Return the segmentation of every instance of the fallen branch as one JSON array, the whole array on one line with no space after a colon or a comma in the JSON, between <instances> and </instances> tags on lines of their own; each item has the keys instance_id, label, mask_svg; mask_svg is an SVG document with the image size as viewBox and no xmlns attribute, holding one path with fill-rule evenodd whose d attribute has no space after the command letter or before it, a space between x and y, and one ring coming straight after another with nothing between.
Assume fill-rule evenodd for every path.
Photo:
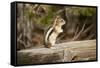
<instances>
[{"instance_id":1,"label":"fallen branch","mask_svg":"<svg viewBox=\"0 0 100 68\"><path fill-rule=\"evenodd\" d=\"M55 45L55 49L43 48L36 48L26 49L18 51L17 52L17 63L18 65L27 64L37 64L52 63L63 62L67 62L82 61L89 61L96 60L96 40L87 40L83 41L79 41L66 43L57 44Z\"/></svg>"}]
</instances>

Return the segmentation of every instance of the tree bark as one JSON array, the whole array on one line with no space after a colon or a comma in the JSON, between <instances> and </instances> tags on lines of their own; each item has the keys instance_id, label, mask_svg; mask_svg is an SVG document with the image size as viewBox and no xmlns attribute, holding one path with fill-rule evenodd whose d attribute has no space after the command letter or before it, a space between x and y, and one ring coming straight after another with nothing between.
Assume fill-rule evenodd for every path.
<instances>
[{"instance_id":1,"label":"tree bark","mask_svg":"<svg viewBox=\"0 0 100 68\"><path fill-rule=\"evenodd\" d=\"M97 59L96 56L96 40L87 40L83 41L79 41L71 42L66 43L56 44L55 49L43 48L36 48L26 49L18 51L17 52L17 64L21 65L22 64L35 64L50 63L54 63L63 62L67 62L82 61L91 61L89 60L93 61Z\"/></svg>"}]
</instances>

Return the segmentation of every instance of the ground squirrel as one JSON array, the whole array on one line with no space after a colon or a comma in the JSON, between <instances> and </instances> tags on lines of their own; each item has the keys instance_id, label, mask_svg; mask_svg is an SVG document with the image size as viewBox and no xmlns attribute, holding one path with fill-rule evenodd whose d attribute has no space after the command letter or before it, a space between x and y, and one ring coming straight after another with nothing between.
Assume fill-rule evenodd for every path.
<instances>
[{"instance_id":1,"label":"ground squirrel","mask_svg":"<svg viewBox=\"0 0 100 68\"><path fill-rule=\"evenodd\" d=\"M61 32L63 32L63 31L62 27L65 23L64 19L60 16L56 16L55 20L54 20L53 24L47 31L45 35L44 41L45 47L50 48L54 47L56 40L56 39Z\"/></svg>"}]
</instances>

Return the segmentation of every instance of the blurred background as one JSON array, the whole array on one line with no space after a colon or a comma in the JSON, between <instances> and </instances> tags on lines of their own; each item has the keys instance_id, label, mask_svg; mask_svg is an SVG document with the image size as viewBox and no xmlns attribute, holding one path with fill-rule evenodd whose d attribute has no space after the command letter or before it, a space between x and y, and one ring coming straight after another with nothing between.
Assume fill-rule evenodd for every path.
<instances>
[{"instance_id":1,"label":"blurred background","mask_svg":"<svg viewBox=\"0 0 100 68\"><path fill-rule=\"evenodd\" d=\"M36 4L32 4L18 3L17 6L17 50L19 50L27 48L44 47L43 43L44 41L43 42L44 37L44 33L49 26L52 25L54 20L57 15L60 15L66 22L66 23L63 27L64 32L59 35L56 42L57 44L62 43L73 41L78 41L87 40L96 39L96 22L97 24L96 17L97 17L96 14L97 10L96 12L96 7L86 7L72 6L56 5L50 5Z\"/></svg>"}]
</instances>

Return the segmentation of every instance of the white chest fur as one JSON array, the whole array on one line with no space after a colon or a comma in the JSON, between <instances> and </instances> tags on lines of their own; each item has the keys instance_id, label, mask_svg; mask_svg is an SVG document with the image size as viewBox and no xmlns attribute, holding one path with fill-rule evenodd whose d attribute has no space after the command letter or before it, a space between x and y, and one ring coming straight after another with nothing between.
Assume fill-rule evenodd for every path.
<instances>
[{"instance_id":1,"label":"white chest fur","mask_svg":"<svg viewBox=\"0 0 100 68\"><path fill-rule=\"evenodd\" d=\"M53 32L49 38L49 40L53 47L55 45L56 39L58 35L58 33L54 32Z\"/></svg>"},{"instance_id":2,"label":"white chest fur","mask_svg":"<svg viewBox=\"0 0 100 68\"><path fill-rule=\"evenodd\" d=\"M63 32L63 28L62 30L61 26L56 26L54 32L50 35L49 40L52 45L53 46L54 46L57 38L60 33Z\"/></svg>"}]
</instances>

